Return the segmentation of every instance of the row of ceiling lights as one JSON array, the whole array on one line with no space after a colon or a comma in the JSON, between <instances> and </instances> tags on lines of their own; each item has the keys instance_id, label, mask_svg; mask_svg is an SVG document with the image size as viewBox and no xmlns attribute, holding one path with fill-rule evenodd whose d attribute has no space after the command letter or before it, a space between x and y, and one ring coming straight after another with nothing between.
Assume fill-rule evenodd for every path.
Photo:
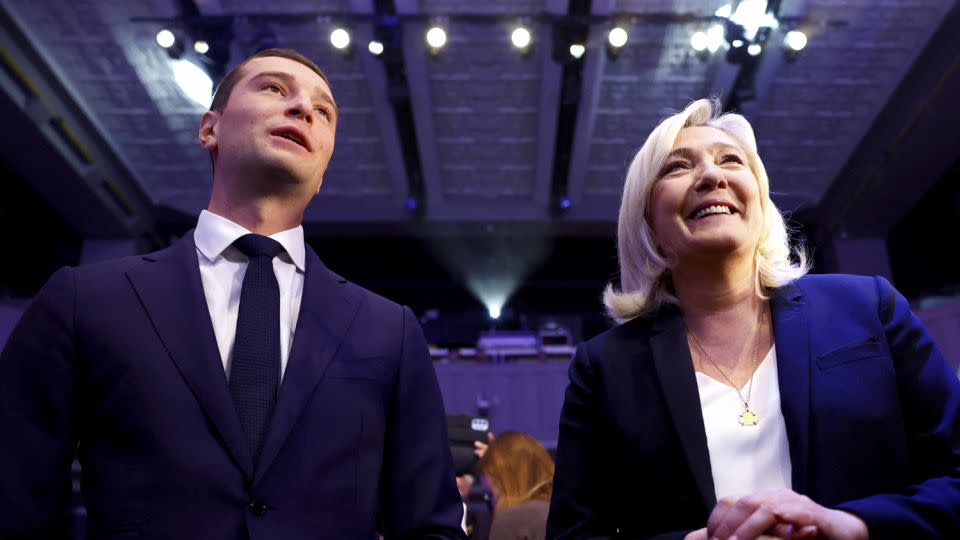
<instances>
[{"instance_id":1,"label":"row of ceiling lights","mask_svg":"<svg viewBox=\"0 0 960 540\"><path fill-rule=\"evenodd\" d=\"M690 45L697 52L715 52L726 44L724 25L715 24L706 31L697 31L691 36ZM426 32L425 39L428 46L434 51L438 51L444 47L447 41L446 30L440 26L433 26ZM519 26L511 32L511 41L516 49L527 49L532 42L532 34L525 26ZM337 50L346 50L353 41L348 31L343 28L335 28L330 35L330 42ZM616 25L607 33L607 41L610 47L618 49L626 44L629 36L625 28ZM807 45L807 37L802 31L794 30L786 34L784 42L791 51L800 51ZM164 29L157 33L157 43L164 48L171 48L176 40L175 35L169 29ZM368 51L377 57L386 50L382 42L373 40L368 43ZM586 50L585 44L575 43L569 46L569 53L575 58L581 58ZM195 40L193 47L196 53L203 55L209 51L210 45L205 40ZM759 43L753 43L748 46L748 53L755 57L763 50ZM729 44L733 47L741 47L746 43L735 39Z\"/></svg>"},{"instance_id":2,"label":"row of ceiling lights","mask_svg":"<svg viewBox=\"0 0 960 540\"><path fill-rule=\"evenodd\" d=\"M726 35L727 24L714 24L709 29L695 32L690 39L690 45L698 53L715 52L726 45L735 49L745 46L752 57L762 53L762 43L752 42L761 28L778 28L779 22L772 14L767 12L767 0L740 0L734 9L733 4L726 4L715 11L714 17L728 21L739 31L737 35L730 36ZM425 33L425 41L431 52L438 53L447 43L447 32L442 23L432 24ZM523 51L528 50L534 38L529 28L521 22L515 26L510 35L511 42L516 49ZM627 43L629 35L625 25L614 25L607 33L607 45L610 52L615 53ZM329 35L331 46L342 51L349 51L352 41L350 32L342 27L335 27ZM802 50L806 46L807 36L798 29L786 33L784 43L788 50L795 52ZM171 48L177 42L174 33L168 29L163 29L157 35L157 42L164 48ZM584 43L572 43L569 48L570 55L579 60L587 50ZM379 56L386 50L382 42L374 40L368 43L367 48L372 55ZM198 54L205 55L211 48L206 41L196 40L193 47Z\"/></svg>"},{"instance_id":3,"label":"row of ceiling lights","mask_svg":"<svg viewBox=\"0 0 960 540\"><path fill-rule=\"evenodd\" d=\"M693 33L690 39L690 46L699 54L713 53L726 46L728 61L739 62L747 55L754 56L761 54L768 32L761 33L762 29L768 30L778 28L779 22L772 13L767 12L767 0L738 0L735 9L728 3L714 12L714 18L725 21ZM177 60L174 64L174 74L183 87L185 83L180 80L191 81L187 86L197 88L189 95L203 104L209 94L210 80L205 71L191 62L180 60L186 45L170 29L164 28L156 36L157 43L168 51L179 50L175 53L171 52L171 57ZM447 32L442 23L435 23L425 31L425 41L430 51L436 55L448 42ZM606 38L607 51L613 56L629 41L629 34L625 25L616 24L607 31ZM533 41L533 36L529 28L521 22L513 28L510 38L514 48L523 51L528 51ZM349 51L352 39L348 29L337 27L331 31L329 37L332 47L342 51ZM789 53L795 54L807 45L807 36L799 30L793 30L785 34L784 43ZM195 40L192 49L203 58L212 49L207 41ZM569 55L579 60L586 52L586 44L574 43L569 46ZM374 40L368 43L367 48L372 55L378 56L384 53L385 47L382 42Z\"/></svg>"},{"instance_id":4,"label":"row of ceiling lights","mask_svg":"<svg viewBox=\"0 0 960 540\"><path fill-rule=\"evenodd\" d=\"M712 26L706 31L698 31L691 35L690 45L697 52L715 52L726 45L725 30L723 25L717 24ZM784 44L790 51L798 52L806 47L808 40L806 34L799 30L791 30L785 35ZM748 53L752 56L758 56L762 51L762 45L758 43L750 43L747 47ZM730 47L738 48L747 44L743 39L734 39L729 42Z\"/></svg>"},{"instance_id":5,"label":"row of ceiling lights","mask_svg":"<svg viewBox=\"0 0 960 540\"><path fill-rule=\"evenodd\" d=\"M715 52L726 43L724 25L715 24L706 31L697 31L691 36L690 45L697 52L708 51ZM446 30L440 26L433 26L425 33L425 41L432 51L436 52L443 48L447 41ZM532 44L532 33L524 26L518 26L511 33L511 41L514 47L521 50L527 49ZM624 26L615 26L607 33L607 44L613 49L619 49L627 43L629 36ZM800 51L807 45L807 37L802 31L792 30L785 35L784 43L791 51ZM331 44L338 50L343 50L349 47L351 40L349 32L342 28L337 28L330 33ZM569 46L570 55L579 59L586 52L586 46L581 43L574 43ZM376 57L384 52L384 43L374 40L368 43L368 51ZM747 46L749 54L756 57L762 50L762 46L756 42ZM746 43L742 40L735 39L729 44L733 47L741 47Z\"/></svg>"},{"instance_id":6,"label":"row of ceiling lights","mask_svg":"<svg viewBox=\"0 0 960 540\"><path fill-rule=\"evenodd\" d=\"M425 41L431 51L435 53L440 51L446 44L448 39L446 29L440 25L433 25L425 32ZM528 49L532 43L532 33L525 25L519 25L513 29L510 36L511 42L516 49L523 50ZM329 38L331 45L338 50L348 50L352 42L352 38L348 30L340 26L331 31ZM626 29L621 26L615 26L608 33L608 43L611 48L618 49L624 46L629 38ZM156 40L161 47L168 49L174 46L176 42L176 36L171 30L164 28L157 33ZM385 49L383 42L373 40L368 43L368 51L375 56L382 54ZM210 51L210 45L205 40L195 40L193 46L194 52L203 55ZM569 51L574 58L581 58L586 50L586 46L581 43L570 44Z\"/></svg>"},{"instance_id":7,"label":"row of ceiling lights","mask_svg":"<svg viewBox=\"0 0 960 540\"><path fill-rule=\"evenodd\" d=\"M690 46L698 53L713 53L726 46L733 51L742 51L745 46L748 56L758 56L763 50L763 45L770 30L779 28L780 23L773 13L767 11L768 5L767 0L740 0L732 4L725 4L715 11L714 17L724 22L711 25L708 30L701 30L693 33L690 39ZM807 35L799 30L791 30L785 34L784 45L789 53L794 54L804 49L807 43ZM767 30L762 35L761 30Z\"/></svg>"}]
</instances>

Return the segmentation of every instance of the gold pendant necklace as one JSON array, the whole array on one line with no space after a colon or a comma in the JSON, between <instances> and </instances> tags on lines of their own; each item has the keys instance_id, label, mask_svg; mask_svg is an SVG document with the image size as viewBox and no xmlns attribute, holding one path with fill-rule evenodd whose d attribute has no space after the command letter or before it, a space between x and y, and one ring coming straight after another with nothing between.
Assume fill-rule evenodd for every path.
<instances>
[{"instance_id":1,"label":"gold pendant necklace","mask_svg":"<svg viewBox=\"0 0 960 540\"><path fill-rule=\"evenodd\" d=\"M744 402L744 412L738 415L738 420L741 426L754 426L758 424L759 416L755 413L749 410L748 403Z\"/></svg>"},{"instance_id":2,"label":"gold pendant necklace","mask_svg":"<svg viewBox=\"0 0 960 540\"><path fill-rule=\"evenodd\" d=\"M688 330L695 343L700 350L715 368L734 389L743 405L743 411L738 416L738 421L741 426L749 427L758 425L759 419L759 415L755 412L750 410L749 405L749 401L752 395L752 389L754 376L758 366L758 360L759 344L763 326L763 318L764 308L761 307L757 323L757 328L753 351L753 360L748 389L747 399L745 399L740 391L740 387L734 383L731 379L710 356L701 344L692 330Z\"/></svg>"}]
</instances>

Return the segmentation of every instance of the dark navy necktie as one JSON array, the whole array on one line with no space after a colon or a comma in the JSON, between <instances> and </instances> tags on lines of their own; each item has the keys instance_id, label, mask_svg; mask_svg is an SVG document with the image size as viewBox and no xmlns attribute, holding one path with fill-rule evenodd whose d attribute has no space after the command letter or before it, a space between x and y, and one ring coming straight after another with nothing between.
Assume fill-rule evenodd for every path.
<instances>
[{"instance_id":1,"label":"dark navy necktie","mask_svg":"<svg viewBox=\"0 0 960 540\"><path fill-rule=\"evenodd\" d=\"M255 464L262 449L279 390L280 368L280 296L278 282L273 269L273 258L284 251L282 245L270 238L254 234L246 234L232 244L248 257L249 261L242 284L229 382L230 391L240 418L241 425L247 437Z\"/></svg>"}]
</instances>

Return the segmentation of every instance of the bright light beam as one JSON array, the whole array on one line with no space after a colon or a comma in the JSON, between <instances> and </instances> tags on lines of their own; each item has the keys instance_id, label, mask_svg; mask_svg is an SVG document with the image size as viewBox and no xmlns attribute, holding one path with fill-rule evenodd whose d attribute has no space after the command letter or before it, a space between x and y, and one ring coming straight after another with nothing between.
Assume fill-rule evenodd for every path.
<instances>
[{"instance_id":1,"label":"bright light beam","mask_svg":"<svg viewBox=\"0 0 960 540\"><path fill-rule=\"evenodd\" d=\"M211 79L205 71L192 62L186 60L181 59L177 60L171 60L171 65L173 72L175 81L187 97L206 108L211 105L212 99L213 84Z\"/></svg>"}]
</instances>

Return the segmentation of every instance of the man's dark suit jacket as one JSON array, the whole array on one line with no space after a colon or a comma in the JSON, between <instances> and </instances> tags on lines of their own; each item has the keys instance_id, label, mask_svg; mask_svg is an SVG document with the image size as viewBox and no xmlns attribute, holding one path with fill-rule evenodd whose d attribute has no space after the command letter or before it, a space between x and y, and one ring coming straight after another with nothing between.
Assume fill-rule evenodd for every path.
<instances>
[{"instance_id":1,"label":"man's dark suit jacket","mask_svg":"<svg viewBox=\"0 0 960 540\"><path fill-rule=\"evenodd\" d=\"M867 523L871 540L891 539L960 538L960 383L902 296L883 278L830 275L807 276L772 293L771 303L781 399L792 466L792 489L823 505L844 509L860 516ZM553 496L547 538L682 538L686 532L704 527L716 500L698 391L680 309L668 305L653 316L627 322L581 345L570 369L570 381L562 411Z\"/></svg>"},{"instance_id":2,"label":"man's dark suit jacket","mask_svg":"<svg viewBox=\"0 0 960 540\"><path fill-rule=\"evenodd\" d=\"M69 469L76 449L83 468L82 489L88 516L88 538L225 539L375 539L378 519L387 538L461 538L462 505L455 484L440 393L421 330L411 311L356 286L329 271L308 247L301 307L292 348L259 465L255 467L229 391L202 287L192 231L171 247L157 253L56 272L27 309L0 358L0 538L47 538L59 536L71 492Z\"/></svg>"}]
</instances>

